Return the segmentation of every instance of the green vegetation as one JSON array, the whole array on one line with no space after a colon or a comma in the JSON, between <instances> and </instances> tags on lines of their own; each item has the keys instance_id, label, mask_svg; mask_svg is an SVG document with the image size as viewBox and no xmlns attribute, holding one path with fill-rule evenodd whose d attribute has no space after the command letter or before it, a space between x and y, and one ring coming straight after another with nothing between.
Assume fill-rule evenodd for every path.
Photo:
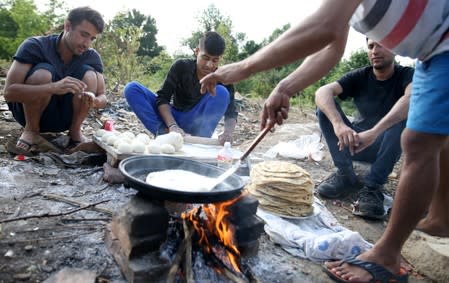
<instances>
[{"instance_id":1,"label":"green vegetation","mask_svg":"<svg viewBox=\"0 0 449 283\"><path fill-rule=\"evenodd\" d=\"M141 82L152 90L157 90L161 85L170 66L178 57L192 57L199 38L203 32L213 30L219 32L225 39L227 46L222 62L224 64L237 61L246 58L275 39L290 27L290 23L271 32L266 39L259 43L246 38L246 34L234 31L232 21L228 16L224 15L214 5L210 5L198 15L198 29L193 31L190 37L183 40L182 44L193 51L189 54L180 54L172 55L167 53L164 48L158 45L156 37L158 31L155 19L134 9L117 13L113 19L107 22L103 33L94 44L94 48L98 50L102 57L105 67L105 75L108 89L122 87L128 82L134 80ZM45 11L39 11L32 0L7 0L0 3L0 61L3 66L10 61L16 50L23 40L30 36L41 35L51 32L60 32L63 21L68 11L64 0L50 0ZM246 97L266 98L279 81L299 66L301 62L295 63L262 73L257 74L246 80L236 84L237 91ZM365 50L359 50L351 55L349 59L341 61L328 75L298 94L296 98L292 99L292 105L299 105L303 107L314 107L314 92L321 86L337 79L350 70L369 64ZM344 107L351 109L350 103L345 102Z\"/></svg>"}]
</instances>

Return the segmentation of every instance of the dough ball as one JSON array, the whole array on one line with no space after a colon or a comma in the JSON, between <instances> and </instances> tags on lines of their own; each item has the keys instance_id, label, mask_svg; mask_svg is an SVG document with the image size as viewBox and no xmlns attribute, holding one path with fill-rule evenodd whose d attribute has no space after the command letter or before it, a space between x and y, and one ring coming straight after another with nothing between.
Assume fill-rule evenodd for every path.
<instances>
[{"instance_id":1,"label":"dough ball","mask_svg":"<svg viewBox=\"0 0 449 283\"><path fill-rule=\"evenodd\" d=\"M101 128L99 129L95 132L95 136L99 138L101 138L107 131L104 129Z\"/></svg>"},{"instance_id":2,"label":"dough ball","mask_svg":"<svg viewBox=\"0 0 449 283\"><path fill-rule=\"evenodd\" d=\"M136 135L136 139L140 141L146 145L149 144L150 140L150 139L149 135L148 135L144 133L140 133Z\"/></svg>"},{"instance_id":3,"label":"dough ball","mask_svg":"<svg viewBox=\"0 0 449 283\"><path fill-rule=\"evenodd\" d=\"M179 133L174 132L170 132L170 133L162 135L157 136L155 140L161 144L171 144L175 149L175 151L179 151L182 148L183 144L183 138L181 134Z\"/></svg>"},{"instance_id":4,"label":"dough ball","mask_svg":"<svg viewBox=\"0 0 449 283\"><path fill-rule=\"evenodd\" d=\"M131 143L132 143L130 139L125 138L118 136L118 140L117 138L116 141L114 143L114 147L118 149L118 145L121 143L126 143L131 145Z\"/></svg>"},{"instance_id":5,"label":"dough ball","mask_svg":"<svg viewBox=\"0 0 449 283\"><path fill-rule=\"evenodd\" d=\"M121 132L120 137L127 138L131 140L132 140L136 137L135 136L132 132L128 131L122 133Z\"/></svg>"},{"instance_id":6,"label":"dough ball","mask_svg":"<svg viewBox=\"0 0 449 283\"><path fill-rule=\"evenodd\" d=\"M162 152L161 147L162 146L158 143L154 141L152 141L152 143L151 141L147 147L147 152L151 154L160 154Z\"/></svg>"},{"instance_id":7,"label":"dough ball","mask_svg":"<svg viewBox=\"0 0 449 283\"><path fill-rule=\"evenodd\" d=\"M117 151L122 154L128 154L132 153L132 147L130 143L122 142L118 144Z\"/></svg>"},{"instance_id":8,"label":"dough ball","mask_svg":"<svg viewBox=\"0 0 449 283\"><path fill-rule=\"evenodd\" d=\"M107 132L103 134L101 138L101 139L104 143L108 143L107 142L109 138L109 137L117 135L115 133L110 131L105 131Z\"/></svg>"},{"instance_id":9,"label":"dough ball","mask_svg":"<svg viewBox=\"0 0 449 283\"><path fill-rule=\"evenodd\" d=\"M161 149L162 153L171 154L175 153L175 151L176 151L174 146L170 144L166 143L161 145Z\"/></svg>"},{"instance_id":10,"label":"dough ball","mask_svg":"<svg viewBox=\"0 0 449 283\"><path fill-rule=\"evenodd\" d=\"M145 151L145 144L137 140L134 140L132 144L131 143L132 149L132 151L135 153L144 153Z\"/></svg>"},{"instance_id":11,"label":"dough ball","mask_svg":"<svg viewBox=\"0 0 449 283\"><path fill-rule=\"evenodd\" d=\"M108 145L114 146L116 140L117 140L120 138L116 135L112 135L108 137L106 142L107 142Z\"/></svg>"}]
</instances>

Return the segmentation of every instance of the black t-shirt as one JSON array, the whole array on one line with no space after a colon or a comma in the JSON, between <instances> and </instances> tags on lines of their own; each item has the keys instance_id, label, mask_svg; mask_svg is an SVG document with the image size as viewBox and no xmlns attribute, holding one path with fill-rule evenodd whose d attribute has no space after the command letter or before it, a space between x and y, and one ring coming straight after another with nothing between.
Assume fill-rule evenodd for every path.
<instances>
[{"instance_id":1,"label":"black t-shirt","mask_svg":"<svg viewBox=\"0 0 449 283\"><path fill-rule=\"evenodd\" d=\"M343 91L338 97L343 100L352 97L355 105L359 113L355 119L354 124L364 129L372 128L377 122L385 116L404 93L407 86L412 80L414 68L395 65L394 69L394 73L392 77L383 81L377 80L373 72L373 67L369 66L357 69L346 74L337 81L342 87Z\"/></svg>"},{"instance_id":2,"label":"black t-shirt","mask_svg":"<svg viewBox=\"0 0 449 283\"><path fill-rule=\"evenodd\" d=\"M90 48L78 56L74 56L69 64L64 64L57 50L57 46L62 36L62 33L59 35L39 36L27 38L19 47L13 59L24 64L32 64L33 66L39 63L48 63L55 67L59 80L71 74L76 70L83 65L88 65L95 69L98 73L103 73L103 64L100 56L94 49Z\"/></svg>"},{"instance_id":3,"label":"black t-shirt","mask_svg":"<svg viewBox=\"0 0 449 283\"><path fill-rule=\"evenodd\" d=\"M197 77L196 70L196 59L179 59L170 68L161 89L157 91L157 106L173 103L174 108L180 111L187 111L197 104L202 97L200 90L201 85ZM235 105L234 93L234 89L233 85L224 85L230 93L230 102L224 116L227 119L232 118L237 119L237 113Z\"/></svg>"}]
</instances>

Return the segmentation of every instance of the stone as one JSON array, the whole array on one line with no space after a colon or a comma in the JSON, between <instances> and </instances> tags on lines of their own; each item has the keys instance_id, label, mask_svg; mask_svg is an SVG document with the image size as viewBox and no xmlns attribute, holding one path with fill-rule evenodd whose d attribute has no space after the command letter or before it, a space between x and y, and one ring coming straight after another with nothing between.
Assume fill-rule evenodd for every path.
<instances>
[{"instance_id":1,"label":"stone","mask_svg":"<svg viewBox=\"0 0 449 283\"><path fill-rule=\"evenodd\" d=\"M119 169L112 166L108 163L107 162L103 164L103 168L104 172L103 179L105 182L112 184L121 184L125 182L125 178L123 174L121 173Z\"/></svg>"},{"instance_id":2,"label":"stone","mask_svg":"<svg viewBox=\"0 0 449 283\"><path fill-rule=\"evenodd\" d=\"M239 224L235 225L235 238L237 243L239 248L240 245L257 240L264 231L264 225L265 225L264 221L255 215L251 215L253 216L245 217Z\"/></svg>"},{"instance_id":3,"label":"stone","mask_svg":"<svg viewBox=\"0 0 449 283\"><path fill-rule=\"evenodd\" d=\"M105 243L109 251L112 255L129 283L145 283L150 282L159 283L166 282L166 277L170 268L171 264L163 261L159 257L159 251L152 252L133 258L129 258L126 251L122 247L120 242L116 235L112 231L110 225L107 225L105 233Z\"/></svg>"},{"instance_id":4,"label":"stone","mask_svg":"<svg viewBox=\"0 0 449 283\"><path fill-rule=\"evenodd\" d=\"M156 234L166 233L168 227L169 217L167 210L159 203L147 199L138 194L131 199L131 201L124 205L117 214L113 216L113 223L120 223L128 234L139 237L148 236Z\"/></svg>"},{"instance_id":5,"label":"stone","mask_svg":"<svg viewBox=\"0 0 449 283\"><path fill-rule=\"evenodd\" d=\"M449 238L434 237L422 232L415 230L410 236L403 247L402 254L416 269L420 273L437 282L449 282L449 274L448 270L449 262Z\"/></svg>"},{"instance_id":6,"label":"stone","mask_svg":"<svg viewBox=\"0 0 449 283\"><path fill-rule=\"evenodd\" d=\"M246 218L256 214L258 205L259 204L258 199L248 194L243 196L237 201L231 205L229 207L230 215L229 220L234 224L238 224L238 223Z\"/></svg>"},{"instance_id":7,"label":"stone","mask_svg":"<svg viewBox=\"0 0 449 283\"><path fill-rule=\"evenodd\" d=\"M117 238L124 253L128 258L132 258L146 253L152 251L158 250L163 241L165 241L166 237L166 231L158 233L154 233L148 236L133 236L129 233L127 228L123 222L117 221L117 218L113 219L111 225L111 229L114 234ZM151 224L146 226L152 226Z\"/></svg>"},{"instance_id":8,"label":"stone","mask_svg":"<svg viewBox=\"0 0 449 283\"><path fill-rule=\"evenodd\" d=\"M63 268L63 269L54 274L44 281L44 283L76 283L80 282L87 283L95 283L96 281L96 273L92 271L76 268Z\"/></svg>"}]
</instances>

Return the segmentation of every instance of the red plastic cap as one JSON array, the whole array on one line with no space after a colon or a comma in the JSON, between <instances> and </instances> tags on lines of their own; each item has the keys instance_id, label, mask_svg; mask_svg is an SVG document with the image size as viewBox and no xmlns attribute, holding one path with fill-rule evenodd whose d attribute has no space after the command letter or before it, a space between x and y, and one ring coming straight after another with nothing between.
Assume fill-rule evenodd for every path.
<instances>
[{"instance_id":1,"label":"red plastic cap","mask_svg":"<svg viewBox=\"0 0 449 283\"><path fill-rule=\"evenodd\" d=\"M113 131L114 129L113 121L111 120L106 120L104 123L104 124L103 128L107 131Z\"/></svg>"}]
</instances>

